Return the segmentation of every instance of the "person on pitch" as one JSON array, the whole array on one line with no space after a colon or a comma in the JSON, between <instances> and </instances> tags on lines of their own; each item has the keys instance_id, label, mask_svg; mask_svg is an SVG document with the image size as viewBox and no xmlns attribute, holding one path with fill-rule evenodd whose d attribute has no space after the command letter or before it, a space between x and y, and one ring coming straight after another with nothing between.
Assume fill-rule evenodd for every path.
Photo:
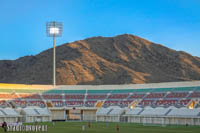
<instances>
[{"instance_id":1,"label":"person on pitch","mask_svg":"<svg viewBox=\"0 0 200 133\"><path fill-rule=\"evenodd\" d=\"M4 130L4 132L7 132L7 123L4 121L2 125L2 127Z\"/></svg>"},{"instance_id":2,"label":"person on pitch","mask_svg":"<svg viewBox=\"0 0 200 133\"><path fill-rule=\"evenodd\" d=\"M90 129L91 125L90 120L88 123L88 126Z\"/></svg>"},{"instance_id":3,"label":"person on pitch","mask_svg":"<svg viewBox=\"0 0 200 133\"><path fill-rule=\"evenodd\" d=\"M118 123L116 127L117 133L119 133L120 129L120 127Z\"/></svg>"}]
</instances>

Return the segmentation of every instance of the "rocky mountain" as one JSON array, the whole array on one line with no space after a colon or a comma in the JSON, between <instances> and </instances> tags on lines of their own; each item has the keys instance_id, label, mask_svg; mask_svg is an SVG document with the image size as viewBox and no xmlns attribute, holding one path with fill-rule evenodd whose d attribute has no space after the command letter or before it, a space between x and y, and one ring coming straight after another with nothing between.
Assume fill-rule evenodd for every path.
<instances>
[{"instance_id":1,"label":"rocky mountain","mask_svg":"<svg viewBox=\"0 0 200 133\"><path fill-rule=\"evenodd\" d=\"M180 81L200 80L200 58L181 51L176 51L133 35L127 34L111 37L94 37L61 45L56 47L56 56L57 64L56 74L57 84L61 85L84 84L91 84L95 85L104 84L114 84L145 83L150 83ZM42 52L35 56L27 56L14 60L4 60L0 61L0 83L12 83L35 84L52 84L52 49L47 50Z\"/></svg>"}]
</instances>

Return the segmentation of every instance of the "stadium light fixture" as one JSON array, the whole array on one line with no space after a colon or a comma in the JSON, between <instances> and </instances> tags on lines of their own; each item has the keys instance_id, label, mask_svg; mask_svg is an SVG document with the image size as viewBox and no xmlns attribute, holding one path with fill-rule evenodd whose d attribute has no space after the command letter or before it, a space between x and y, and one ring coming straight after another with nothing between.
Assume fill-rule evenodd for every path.
<instances>
[{"instance_id":1,"label":"stadium light fixture","mask_svg":"<svg viewBox=\"0 0 200 133\"><path fill-rule=\"evenodd\" d=\"M47 22L46 25L46 33L48 37L53 37L53 86L57 85L56 84L56 54L55 41L56 37L61 37L62 35L63 28L63 24L61 22L57 22L53 21L51 22Z\"/></svg>"},{"instance_id":2,"label":"stadium light fixture","mask_svg":"<svg viewBox=\"0 0 200 133\"><path fill-rule=\"evenodd\" d=\"M51 28L50 29L50 34L59 34L59 28L53 27Z\"/></svg>"}]
</instances>

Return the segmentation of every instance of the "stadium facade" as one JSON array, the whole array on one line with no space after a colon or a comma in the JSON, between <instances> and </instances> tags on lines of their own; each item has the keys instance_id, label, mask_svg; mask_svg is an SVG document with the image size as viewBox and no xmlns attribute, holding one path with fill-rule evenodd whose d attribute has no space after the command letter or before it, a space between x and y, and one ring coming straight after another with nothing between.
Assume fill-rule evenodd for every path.
<instances>
[{"instance_id":1,"label":"stadium facade","mask_svg":"<svg viewBox=\"0 0 200 133\"><path fill-rule=\"evenodd\" d=\"M49 85L35 85L13 84L0 84L0 124L4 121L9 123L24 122L31 122L62 121L69 121L73 120L82 121L89 121L128 122L148 124L159 124L166 125L170 124L185 125L200 125L200 81L192 81L190 82L175 82L165 83L143 84L115 85L63 85L54 87Z\"/></svg>"}]
</instances>

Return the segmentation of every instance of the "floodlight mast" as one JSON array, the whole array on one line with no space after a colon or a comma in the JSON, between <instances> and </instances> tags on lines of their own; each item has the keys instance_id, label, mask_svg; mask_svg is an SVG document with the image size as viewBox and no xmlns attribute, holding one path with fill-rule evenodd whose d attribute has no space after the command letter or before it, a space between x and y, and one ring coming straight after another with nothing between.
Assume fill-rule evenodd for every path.
<instances>
[{"instance_id":1,"label":"floodlight mast","mask_svg":"<svg viewBox=\"0 0 200 133\"><path fill-rule=\"evenodd\" d=\"M56 47L55 47L55 39L57 39L55 38L55 31L54 31L54 35L53 35L53 86L56 86ZM56 22L53 22L54 27L56 27ZM55 29L54 29L55 30Z\"/></svg>"},{"instance_id":2,"label":"floodlight mast","mask_svg":"<svg viewBox=\"0 0 200 133\"><path fill-rule=\"evenodd\" d=\"M53 86L56 86L56 50L55 43L56 37L62 36L62 23L57 22L53 21L54 22L47 22L46 25L46 30L47 36L52 37L53 37L53 81L52 79L53 83Z\"/></svg>"}]
</instances>

